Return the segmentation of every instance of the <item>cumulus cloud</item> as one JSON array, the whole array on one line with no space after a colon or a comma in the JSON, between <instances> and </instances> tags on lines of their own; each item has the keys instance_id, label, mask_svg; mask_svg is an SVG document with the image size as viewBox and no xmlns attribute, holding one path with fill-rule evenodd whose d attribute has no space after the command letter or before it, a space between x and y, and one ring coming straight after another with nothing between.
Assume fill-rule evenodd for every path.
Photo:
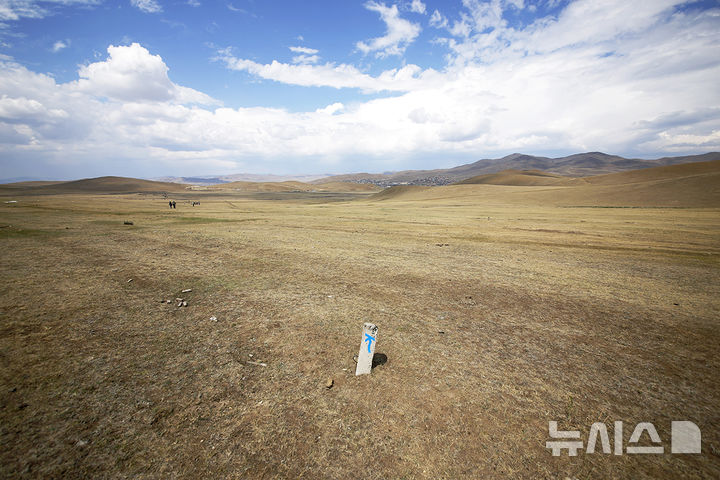
<instances>
[{"instance_id":1,"label":"cumulus cloud","mask_svg":"<svg viewBox=\"0 0 720 480\"><path fill-rule=\"evenodd\" d=\"M126 46L109 46L107 50L109 57L104 61L93 63L80 67L78 74L80 78L74 85L77 90L94 96L132 102L163 102L213 104L217 102L201 92L174 84L168 77L168 68L159 55L152 55L147 49L136 43Z\"/></svg>"},{"instance_id":2,"label":"cumulus cloud","mask_svg":"<svg viewBox=\"0 0 720 480\"><path fill-rule=\"evenodd\" d=\"M374 38L366 42L362 41L356 43L356 48L366 54L373 52L379 58L383 58L395 55L402 55L406 49L418 36L421 30L420 26L405 19L401 18L397 6L393 4L390 8L384 4L373 1L370 1L364 4L366 9L379 13L381 19L386 25L387 28L385 36Z\"/></svg>"},{"instance_id":3,"label":"cumulus cloud","mask_svg":"<svg viewBox=\"0 0 720 480\"><path fill-rule=\"evenodd\" d=\"M146 13L157 13L162 12L162 8L160 4L155 0L130 0L131 5Z\"/></svg>"},{"instance_id":4,"label":"cumulus cloud","mask_svg":"<svg viewBox=\"0 0 720 480\"><path fill-rule=\"evenodd\" d=\"M61 109L49 109L36 100L23 97L11 98L4 94L0 100L0 119L3 119L10 123L16 123L21 124L28 123L32 124L45 122L47 120L51 121L55 119L63 119L68 117L68 113Z\"/></svg>"},{"instance_id":5,"label":"cumulus cloud","mask_svg":"<svg viewBox=\"0 0 720 480\"><path fill-rule=\"evenodd\" d=\"M230 108L214 105L209 96L171 81L164 60L140 45L110 46L106 59L80 67L77 80L65 84L6 59L0 62L0 152L6 165L41 160L48 166L73 161L92 167L99 158L157 175L182 168L196 173L212 171L299 171L358 170L347 162L361 159L364 170L401 168L401 161L422 156L470 159L515 151L570 152L597 150L640 156L720 150L720 94L716 79L720 77L720 59L716 53L720 35L718 11L675 10L670 3L640 2L629 12L620 0L603 2L607 10L595 11L595 2L582 0L572 4L553 17L541 19L523 29L509 26L493 8L468 0L462 16L446 20L448 62L442 72L410 65L372 75L352 65L330 63L306 65L277 62L261 63L233 56L227 49L217 56L228 67L259 78L306 87L354 88L367 93L386 92L381 98L362 98L342 103L329 94L327 103L300 113L277 108ZM604 22L602 31L580 20L590 10ZM467 27L467 35L453 36L450 31L458 21ZM298 55L316 55L312 48L295 46ZM515 4L499 3L502 9L516 9Z\"/></svg>"},{"instance_id":6,"label":"cumulus cloud","mask_svg":"<svg viewBox=\"0 0 720 480\"><path fill-rule=\"evenodd\" d=\"M333 115L334 114L342 111L345 107L342 103L338 102L337 102L320 109L315 110L318 113L324 113L329 115Z\"/></svg>"}]
</instances>

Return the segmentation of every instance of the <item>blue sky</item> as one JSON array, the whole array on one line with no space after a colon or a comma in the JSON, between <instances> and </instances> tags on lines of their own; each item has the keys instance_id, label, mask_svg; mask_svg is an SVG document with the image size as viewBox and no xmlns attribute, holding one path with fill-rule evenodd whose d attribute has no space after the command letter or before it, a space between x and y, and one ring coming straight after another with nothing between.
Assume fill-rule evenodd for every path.
<instances>
[{"instance_id":1,"label":"blue sky","mask_svg":"<svg viewBox=\"0 0 720 480\"><path fill-rule=\"evenodd\" d=\"M720 8L717 1L687 2L676 0L582 0L344 1L195 0L4 0L0 5L0 177L67 178L114 175L142 177L231 173L332 173L445 167L516 152L554 156L596 150L627 156L645 158L720 150Z\"/></svg>"}]
</instances>

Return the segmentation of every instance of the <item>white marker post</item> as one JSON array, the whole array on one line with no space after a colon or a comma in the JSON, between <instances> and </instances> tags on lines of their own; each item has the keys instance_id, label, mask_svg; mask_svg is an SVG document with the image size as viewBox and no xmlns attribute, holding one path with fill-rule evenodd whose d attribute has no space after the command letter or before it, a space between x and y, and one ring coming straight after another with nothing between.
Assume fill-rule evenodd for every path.
<instances>
[{"instance_id":1,"label":"white marker post","mask_svg":"<svg viewBox=\"0 0 720 480\"><path fill-rule=\"evenodd\" d=\"M360 348L358 356L356 371L356 375L371 374L372 362L377 341L378 327L371 323L364 323Z\"/></svg>"}]
</instances>

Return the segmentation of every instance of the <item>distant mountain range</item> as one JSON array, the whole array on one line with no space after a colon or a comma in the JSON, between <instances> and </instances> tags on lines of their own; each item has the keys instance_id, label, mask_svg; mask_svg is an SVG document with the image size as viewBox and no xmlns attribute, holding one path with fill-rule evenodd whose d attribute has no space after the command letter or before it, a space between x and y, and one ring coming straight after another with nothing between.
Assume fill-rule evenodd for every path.
<instances>
[{"instance_id":1,"label":"distant mountain range","mask_svg":"<svg viewBox=\"0 0 720 480\"><path fill-rule=\"evenodd\" d=\"M247 174L241 173L237 174L208 176L178 177L169 176L153 178L154 181L178 183L182 184L203 185L215 185L233 182L276 182L297 181L306 183L326 177L328 175L283 175L261 174Z\"/></svg>"},{"instance_id":2,"label":"distant mountain range","mask_svg":"<svg viewBox=\"0 0 720 480\"><path fill-rule=\"evenodd\" d=\"M447 169L423 170L412 170L379 174L362 173L331 176L311 182L316 183L334 181L364 183L370 183L384 187L398 185L422 185L431 186L451 184L481 175L491 174L509 170L534 170L572 177L585 177L654 167L706 161L720 160L720 152L713 152L705 154L688 156L666 157L654 160L630 159L598 152L588 152L557 158L542 157L516 153L497 159L486 159Z\"/></svg>"},{"instance_id":3,"label":"distant mountain range","mask_svg":"<svg viewBox=\"0 0 720 480\"><path fill-rule=\"evenodd\" d=\"M261 183L290 181L317 184L332 182L347 182L376 185L382 187L401 185L419 185L432 186L452 184L482 175L492 174L508 170L527 171L533 170L570 177L585 177L655 167L697 162L720 160L720 152L712 152L699 155L658 158L654 160L630 159L598 152L589 152L556 158L552 158L516 153L497 159L484 159L468 164L446 169L422 170L410 170L377 174L363 173L336 175L300 175L240 174L181 177L170 176L153 178L155 182L168 182L176 184L207 186L224 184L234 182L256 182ZM41 179L24 177L0 180L0 184L19 182L36 181Z\"/></svg>"}]
</instances>

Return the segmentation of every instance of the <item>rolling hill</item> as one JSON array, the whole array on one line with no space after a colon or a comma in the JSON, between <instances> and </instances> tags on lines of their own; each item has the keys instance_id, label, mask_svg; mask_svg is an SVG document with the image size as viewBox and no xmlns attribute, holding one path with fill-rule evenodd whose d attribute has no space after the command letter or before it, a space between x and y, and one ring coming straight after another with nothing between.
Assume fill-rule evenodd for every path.
<instances>
[{"instance_id":1,"label":"rolling hill","mask_svg":"<svg viewBox=\"0 0 720 480\"><path fill-rule=\"evenodd\" d=\"M583 183L583 179L565 177L560 175L534 170L521 171L515 170L506 170L501 172L476 176L456 183L457 184L479 184L502 185L527 186L545 186L572 185Z\"/></svg>"},{"instance_id":2,"label":"rolling hill","mask_svg":"<svg viewBox=\"0 0 720 480\"><path fill-rule=\"evenodd\" d=\"M720 160L720 151L700 155L671 157L666 157L655 160L630 159L598 152L588 152L557 158L541 157L516 153L499 159L484 159L468 164L446 169L424 170L412 170L382 174L372 174L362 173L334 176L317 180L311 183L334 181L370 183L382 186L392 186L400 184L423 185L447 185L482 175L497 173L508 170L525 171L541 171L569 177L583 177L686 163Z\"/></svg>"},{"instance_id":3,"label":"rolling hill","mask_svg":"<svg viewBox=\"0 0 720 480\"><path fill-rule=\"evenodd\" d=\"M496 174L475 177L469 181L447 186L430 187L405 185L392 187L370 197L374 201L425 201L463 203L481 203L605 207L671 207L720 208L720 160L656 167L639 170L581 178L538 175L538 172L525 172L507 171Z\"/></svg>"},{"instance_id":4,"label":"rolling hill","mask_svg":"<svg viewBox=\"0 0 720 480\"><path fill-rule=\"evenodd\" d=\"M107 194L130 193L173 192L186 192L186 186L178 184L152 181L132 178L110 176L63 182L23 182L19 184L10 184L0 185L0 192L34 194Z\"/></svg>"}]
</instances>

